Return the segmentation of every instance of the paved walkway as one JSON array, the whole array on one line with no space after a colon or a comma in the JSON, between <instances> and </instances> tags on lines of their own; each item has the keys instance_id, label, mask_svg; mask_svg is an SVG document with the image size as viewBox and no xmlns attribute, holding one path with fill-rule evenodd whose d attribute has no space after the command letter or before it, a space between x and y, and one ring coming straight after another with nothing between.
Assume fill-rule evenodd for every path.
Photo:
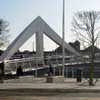
<instances>
[{"instance_id":1,"label":"paved walkway","mask_svg":"<svg viewBox=\"0 0 100 100\"><path fill-rule=\"evenodd\" d=\"M44 78L43 81L39 82L39 80L42 80L38 78L37 80L36 78L34 83L14 83L11 81L1 84L0 85L0 100L100 100L100 81L97 82L96 86L88 86L88 84L87 80L83 80L83 82L81 83L76 83L76 80L74 79L67 79L63 82L65 83L44 83ZM38 80L37 82L35 81Z\"/></svg>"},{"instance_id":2,"label":"paved walkway","mask_svg":"<svg viewBox=\"0 0 100 100\"><path fill-rule=\"evenodd\" d=\"M36 79L33 80L35 81L28 83L14 83L11 81L6 82L2 84L0 84L0 91L5 91L9 90L16 91L14 90L18 91L22 90L23 92L23 89L25 93L25 91L28 92L26 91L30 92L35 91L40 92L38 91L47 92L60 92L58 93L64 92L62 93L67 92L100 92L100 80L98 80L96 86L88 86L88 84L87 80L83 80L83 82L81 83L77 83L75 79L66 79L65 78L64 83L46 83L45 84L44 79L40 78L36 78Z\"/></svg>"},{"instance_id":3,"label":"paved walkway","mask_svg":"<svg viewBox=\"0 0 100 100\"><path fill-rule=\"evenodd\" d=\"M48 89L53 90L58 90L56 89L61 90L84 90L82 91L87 90L85 91L95 90L100 91L100 81L97 82L96 86L88 86L88 85L87 81L85 84L85 82L81 83L77 83L74 81L70 81L72 80L68 81L67 83L67 81L64 83L6 83L0 84L0 90L4 89L2 90L9 89L45 89L46 91L46 89L50 90Z\"/></svg>"},{"instance_id":4,"label":"paved walkway","mask_svg":"<svg viewBox=\"0 0 100 100\"><path fill-rule=\"evenodd\" d=\"M83 85L76 83L2 83L4 84L0 84L0 89L24 89L22 88L29 89L98 89L99 91L100 87L100 86L83 86L85 85L81 86Z\"/></svg>"}]
</instances>

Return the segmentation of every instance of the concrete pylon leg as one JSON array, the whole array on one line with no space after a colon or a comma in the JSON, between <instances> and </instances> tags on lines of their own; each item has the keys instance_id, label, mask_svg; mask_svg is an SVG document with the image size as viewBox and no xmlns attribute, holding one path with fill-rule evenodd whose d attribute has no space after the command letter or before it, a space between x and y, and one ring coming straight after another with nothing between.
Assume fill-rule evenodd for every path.
<instances>
[{"instance_id":1,"label":"concrete pylon leg","mask_svg":"<svg viewBox=\"0 0 100 100\"><path fill-rule=\"evenodd\" d=\"M41 58L41 62L39 63L43 64L44 60L44 56L43 47L43 33L41 32L36 32L36 57L40 57Z\"/></svg>"}]
</instances>

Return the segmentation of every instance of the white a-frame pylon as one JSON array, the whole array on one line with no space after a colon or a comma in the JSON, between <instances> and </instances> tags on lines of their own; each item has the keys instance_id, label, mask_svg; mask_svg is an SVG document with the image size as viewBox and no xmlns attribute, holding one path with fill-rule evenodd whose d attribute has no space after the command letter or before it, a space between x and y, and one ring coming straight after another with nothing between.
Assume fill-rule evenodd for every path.
<instances>
[{"instance_id":1,"label":"white a-frame pylon","mask_svg":"<svg viewBox=\"0 0 100 100\"><path fill-rule=\"evenodd\" d=\"M37 56L42 57L43 57L43 34L45 34L47 36L56 43L61 46L62 46L62 38L51 28L50 27L39 15L32 23L27 26L29 27L26 27L22 33L12 42L1 56L0 59L0 61L3 61L10 58L16 51L17 53L17 51L26 41L27 40L35 33L36 35L36 52ZM76 55L78 55L79 57L80 54L68 44L65 42L64 43L65 48Z\"/></svg>"}]
</instances>

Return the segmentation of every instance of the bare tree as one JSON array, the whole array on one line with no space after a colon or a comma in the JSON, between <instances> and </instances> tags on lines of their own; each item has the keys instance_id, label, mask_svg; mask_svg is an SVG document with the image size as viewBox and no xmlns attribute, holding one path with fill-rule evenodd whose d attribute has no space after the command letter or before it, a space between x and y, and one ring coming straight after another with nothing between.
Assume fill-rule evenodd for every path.
<instances>
[{"instance_id":1,"label":"bare tree","mask_svg":"<svg viewBox=\"0 0 100 100\"><path fill-rule=\"evenodd\" d=\"M9 23L8 22L3 20L4 19L0 19L0 47L3 47L7 45L8 43L8 39L9 35L7 34L9 30L8 29Z\"/></svg>"},{"instance_id":2,"label":"bare tree","mask_svg":"<svg viewBox=\"0 0 100 100\"><path fill-rule=\"evenodd\" d=\"M99 25L100 21L99 23L100 17L100 12L92 11L82 11L75 13L75 14L73 18L72 24L73 28L72 27L73 32L74 32L76 33L78 38L80 41L80 42L84 42L85 46L90 46L91 48L90 53L89 51L90 62L90 66L89 85L95 85L93 84L94 72L94 64L95 54L95 50L94 48L96 44L96 42L99 38L100 33L100 29Z\"/></svg>"}]
</instances>

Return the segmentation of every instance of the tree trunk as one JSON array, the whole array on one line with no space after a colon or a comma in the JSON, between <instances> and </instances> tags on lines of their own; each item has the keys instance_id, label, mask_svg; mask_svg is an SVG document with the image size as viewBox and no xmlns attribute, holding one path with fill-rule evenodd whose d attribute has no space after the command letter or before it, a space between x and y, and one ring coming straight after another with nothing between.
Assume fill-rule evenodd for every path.
<instances>
[{"instance_id":1,"label":"tree trunk","mask_svg":"<svg viewBox=\"0 0 100 100\"><path fill-rule=\"evenodd\" d=\"M90 73L89 86L94 86L93 80L94 76L94 65L95 53L94 48L94 44L93 42L90 53L91 53L90 57L91 55L90 66Z\"/></svg>"},{"instance_id":2,"label":"tree trunk","mask_svg":"<svg viewBox=\"0 0 100 100\"><path fill-rule=\"evenodd\" d=\"M89 82L89 86L94 86L93 80L94 76L94 62L91 62L90 67L90 77Z\"/></svg>"}]
</instances>

